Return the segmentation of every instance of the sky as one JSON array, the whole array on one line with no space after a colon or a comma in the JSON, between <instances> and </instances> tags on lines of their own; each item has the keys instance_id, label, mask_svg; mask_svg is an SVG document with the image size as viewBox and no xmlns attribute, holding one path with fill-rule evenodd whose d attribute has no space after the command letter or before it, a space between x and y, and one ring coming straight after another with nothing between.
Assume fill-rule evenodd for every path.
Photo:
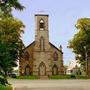
<instances>
[{"instance_id":1,"label":"sky","mask_svg":"<svg viewBox=\"0 0 90 90\"><path fill-rule=\"evenodd\" d=\"M77 34L77 28L76 30L75 25L78 19L81 18L88 17L89 19L90 15L90 0L19 0L21 4L25 6L25 9L23 11L19 11L13 10L13 15L23 22L26 27L25 26L25 31L23 35L22 34L22 39L25 45L26 46L27 46L32 42L35 40L35 20L34 15L37 14L43 13L44 14L48 14L49 16L49 39L51 43L52 43L59 48L60 45L62 45L63 49L63 54L64 52L63 56L64 64L68 64L69 61L74 60L75 60L75 56L71 49L67 48L68 44L69 44L69 40L71 40L74 36L76 32Z\"/></svg>"}]
</instances>

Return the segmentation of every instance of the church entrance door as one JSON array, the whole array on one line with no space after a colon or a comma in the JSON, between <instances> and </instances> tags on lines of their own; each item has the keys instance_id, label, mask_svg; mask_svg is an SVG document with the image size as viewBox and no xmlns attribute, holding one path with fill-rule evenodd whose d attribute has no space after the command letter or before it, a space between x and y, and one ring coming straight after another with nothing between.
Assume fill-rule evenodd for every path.
<instances>
[{"instance_id":1,"label":"church entrance door","mask_svg":"<svg viewBox=\"0 0 90 90\"><path fill-rule=\"evenodd\" d=\"M41 76L45 76L46 74L46 67L44 63L42 62L39 67L39 75Z\"/></svg>"},{"instance_id":2,"label":"church entrance door","mask_svg":"<svg viewBox=\"0 0 90 90\"><path fill-rule=\"evenodd\" d=\"M52 71L53 71L53 75L57 75L58 73L58 67L55 65L54 64Z\"/></svg>"},{"instance_id":3,"label":"church entrance door","mask_svg":"<svg viewBox=\"0 0 90 90\"><path fill-rule=\"evenodd\" d=\"M25 75L29 76L30 74L30 67L28 66L26 66L25 71Z\"/></svg>"},{"instance_id":4,"label":"church entrance door","mask_svg":"<svg viewBox=\"0 0 90 90\"><path fill-rule=\"evenodd\" d=\"M57 75L57 68L54 68L53 70L53 74L56 75Z\"/></svg>"}]
</instances>

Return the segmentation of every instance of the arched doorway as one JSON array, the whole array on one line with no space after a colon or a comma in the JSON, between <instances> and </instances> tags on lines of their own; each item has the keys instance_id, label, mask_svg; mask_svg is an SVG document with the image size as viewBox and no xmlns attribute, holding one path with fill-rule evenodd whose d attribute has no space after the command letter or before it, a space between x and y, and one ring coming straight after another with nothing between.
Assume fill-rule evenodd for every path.
<instances>
[{"instance_id":1,"label":"arched doorway","mask_svg":"<svg viewBox=\"0 0 90 90\"><path fill-rule=\"evenodd\" d=\"M58 69L57 65L54 65L52 69L52 74L54 75L58 75Z\"/></svg>"},{"instance_id":2,"label":"arched doorway","mask_svg":"<svg viewBox=\"0 0 90 90\"><path fill-rule=\"evenodd\" d=\"M46 67L44 63L42 61L39 66L39 75L41 76L45 76L46 74Z\"/></svg>"},{"instance_id":3,"label":"arched doorway","mask_svg":"<svg viewBox=\"0 0 90 90\"><path fill-rule=\"evenodd\" d=\"M30 74L31 76L30 70L30 66L28 64L25 68L25 75L29 76Z\"/></svg>"}]
</instances>

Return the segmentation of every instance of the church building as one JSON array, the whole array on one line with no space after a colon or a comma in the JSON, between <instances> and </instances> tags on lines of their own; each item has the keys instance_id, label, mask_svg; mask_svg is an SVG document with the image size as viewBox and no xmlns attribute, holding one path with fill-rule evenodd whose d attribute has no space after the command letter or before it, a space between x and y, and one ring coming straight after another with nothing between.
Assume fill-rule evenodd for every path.
<instances>
[{"instance_id":1,"label":"church building","mask_svg":"<svg viewBox=\"0 0 90 90\"><path fill-rule=\"evenodd\" d=\"M49 16L44 14L36 14L35 17L35 41L34 41L29 45L26 47L25 47L23 56L24 57L20 58L19 63L19 69L20 75L34 75L41 76L56 75L63 75L64 73L63 58L62 46L59 47L61 48L58 48L55 46L50 42L49 41L49 31L48 26L49 28L48 21Z\"/></svg>"}]
</instances>

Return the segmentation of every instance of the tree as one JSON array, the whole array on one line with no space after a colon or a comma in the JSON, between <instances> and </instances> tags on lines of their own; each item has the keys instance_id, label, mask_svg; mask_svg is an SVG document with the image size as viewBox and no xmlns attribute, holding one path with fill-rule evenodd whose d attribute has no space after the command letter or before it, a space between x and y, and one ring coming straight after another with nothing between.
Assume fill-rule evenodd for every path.
<instances>
[{"instance_id":1,"label":"tree","mask_svg":"<svg viewBox=\"0 0 90 90\"><path fill-rule=\"evenodd\" d=\"M17 19L13 17L5 17L7 18L2 17L1 19L0 17L0 66L2 71L3 71L5 77L6 79L7 73L7 72L11 70L12 68L12 67L16 66L16 62L21 55L22 50L24 47L24 45L21 38L21 34L24 32L23 28L24 30L24 26L22 22Z\"/></svg>"},{"instance_id":2,"label":"tree","mask_svg":"<svg viewBox=\"0 0 90 90\"><path fill-rule=\"evenodd\" d=\"M16 66L16 62L20 55L21 55L22 49L24 46L24 45L21 39L21 33L23 33L23 30L24 26L22 22L15 18L13 16L11 12L12 12L13 8L19 10L23 10L24 6L22 6L19 2L19 0L0 0L0 83L4 85L8 83L7 80L7 72L13 69L11 68L15 66Z\"/></svg>"},{"instance_id":3,"label":"tree","mask_svg":"<svg viewBox=\"0 0 90 90\"><path fill-rule=\"evenodd\" d=\"M0 13L6 13L3 15L7 16L8 15L12 15L11 12L13 9L14 8L18 10L23 10L25 7L19 3L19 0L1 0L0 3Z\"/></svg>"},{"instance_id":4,"label":"tree","mask_svg":"<svg viewBox=\"0 0 90 90\"><path fill-rule=\"evenodd\" d=\"M86 62L86 54L90 49L90 18L82 18L78 20L76 24L77 25L75 25L78 30L77 35L76 33L74 37L71 41L70 39L69 48L72 48L73 52L76 54L76 58L80 64L84 66L84 70L85 68L86 64L85 66Z\"/></svg>"}]
</instances>

